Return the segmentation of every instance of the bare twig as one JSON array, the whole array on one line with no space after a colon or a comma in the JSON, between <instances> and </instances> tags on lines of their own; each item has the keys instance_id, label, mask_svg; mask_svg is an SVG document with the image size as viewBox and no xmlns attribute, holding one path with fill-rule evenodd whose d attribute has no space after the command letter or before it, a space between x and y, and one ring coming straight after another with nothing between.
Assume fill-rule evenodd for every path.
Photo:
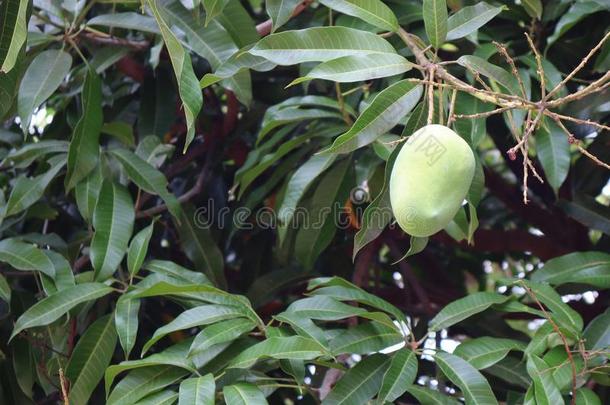
<instances>
[{"instance_id":1,"label":"bare twig","mask_svg":"<svg viewBox=\"0 0 610 405\"><path fill-rule=\"evenodd\" d=\"M67 387L68 383L64 375L63 368L59 367L59 375L61 391L61 395L64 405L69 405L68 389Z\"/></svg>"},{"instance_id":2,"label":"bare twig","mask_svg":"<svg viewBox=\"0 0 610 405\"><path fill-rule=\"evenodd\" d=\"M455 116L454 112L457 94L457 90L453 89L452 93L449 107L449 111L447 119L447 126L450 127L455 120Z\"/></svg>"},{"instance_id":3,"label":"bare twig","mask_svg":"<svg viewBox=\"0 0 610 405\"><path fill-rule=\"evenodd\" d=\"M537 65L537 72L540 81L541 97L543 100L546 99L546 89L545 74L542 63L542 59L537 49L530 36L526 33L525 35L527 39L529 45L535 57Z\"/></svg>"},{"instance_id":4,"label":"bare twig","mask_svg":"<svg viewBox=\"0 0 610 405\"><path fill-rule=\"evenodd\" d=\"M499 43L494 41L493 43L511 67L511 71L513 75L516 79L518 83L521 93L524 99L527 99L527 93L524 84L513 59L509 54L505 46Z\"/></svg>"}]
</instances>

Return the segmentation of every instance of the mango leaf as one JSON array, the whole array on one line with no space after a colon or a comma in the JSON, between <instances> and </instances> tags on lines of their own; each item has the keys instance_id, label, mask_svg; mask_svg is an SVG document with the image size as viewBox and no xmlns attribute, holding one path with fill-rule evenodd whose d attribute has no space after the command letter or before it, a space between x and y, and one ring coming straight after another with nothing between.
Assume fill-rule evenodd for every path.
<instances>
[{"instance_id":1,"label":"mango leaf","mask_svg":"<svg viewBox=\"0 0 610 405\"><path fill-rule=\"evenodd\" d=\"M542 1L540 0L523 0L521 4L525 10L532 18L536 18L540 20L542 18L543 8Z\"/></svg>"},{"instance_id":2,"label":"mango leaf","mask_svg":"<svg viewBox=\"0 0 610 405\"><path fill-rule=\"evenodd\" d=\"M610 310L607 310L595 318L588 324L583 333L583 336L585 340L584 344L586 349L589 350L607 349L610 345Z\"/></svg>"},{"instance_id":3,"label":"mango leaf","mask_svg":"<svg viewBox=\"0 0 610 405\"><path fill-rule=\"evenodd\" d=\"M447 33L446 40L449 41L465 37L476 31L503 11L508 8L504 6L496 7L484 2L480 2L472 6L463 7L457 12L449 17L447 21Z\"/></svg>"},{"instance_id":4,"label":"mango leaf","mask_svg":"<svg viewBox=\"0 0 610 405\"><path fill-rule=\"evenodd\" d=\"M66 367L66 376L70 383L69 399L72 404L87 404L90 397L96 387L104 375L104 373L112 358L116 344L117 336L112 315L107 315L100 318L90 325L77 343Z\"/></svg>"},{"instance_id":5,"label":"mango leaf","mask_svg":"<svg viewBox=\"0 0 610 405\"><path fill-rule=\"evenodd\" d=\"M214 405L215 401L215 382L213 374L208 374L201 377L185 379L180 384L178 405Z\"/></svg>"},{"instance_id":6,"label":"mango leaf","mask_svg":"<svg viewBox=\"0 0 610 405\"><path fill-rule=\"evenodd\" d=\"M2 162L2 167L6 167L27 168L35 161L43 158L50 154L56 154L68 152L70 142L57 140L42 140L37 142L25 144L17 149L12 149Z\"/></svg>"},{"instance_id":7,"label":"mango leaf","mask_svg":"<svg viewBox=\"0 0 610 405\"><path fill-rule=\"evenodd\" d=\"M268 403L263 393L256 385L249 383L238 383L223 387L223 393L226 405L248 405L252 404L263 405L267 405Z\"/></svg>"},{"instance_id":8,"label":"mango leaf","mask_svg":"<svg viewBox=\"0 0 610 405\"><path fill-rule=\"evenodd\" d=\"M0 6L0 19L3 23L3 27L0 31L0 73L6 73L10 71L15 67L19 53L25 42L27 37L27 14L28 2L20 0L5 0Z\"/></svg>"},{"instance_id":9,"label":"mango leaf","mask_svg":"<svg viewBox=\"0 0 610 405\"><path fill-rule=\"evenodd\" d=\"M252 330L257 325L252 320L243 318L238 318L222 321L206 327L196 336L191 345L188 353L188 357L192 357L207 350L212 346L221 343L229 342Z\"/></svg>"},{"instance_id":10,"label":"mango leaf","mask_svg":"<svg viewBox=\"0 0 610 405\"><path fill-rule=\"evenodd\" d=\"M147 253L150 240L154 227L154 222L135 235L130 244L127 255L128 270L131 278L135 276L140 269L143 263Z\"/></svg>"},{"instance_id":11,"label":"mango leaf","mask_svg":"<svg viewBox=\"0 0 610 405\"><path fill-rule=\"evenodd\" d=\"M499 404L494 395L488 382L476 369L467 362L459 357L443 352L436 352L434 358L440 369L446 377L459 387L463 394L466 402L470 404Z\"/></svg>"},{"instance_id":12,"label":"mango leaf","mask_svg":"<svg viewBox=\"0 0 610 405\"><path fill-rule=\"evenodd\" d=\"M381 387L384 373L388 366L389 360L387 356L380 354L373 354L356 364L353 368L349 369L341 379L337 383L327 397L323 399L322 405L353 404L364 404L374 397Z\"/></svg>"},{"instance_id":13,"label":"mango leaf","mask_svg":"<svg viewBox=\"0 0 610 405\"><path fill-rule=\"evenodd\" d=\"M193 284L204 284L211 285L211 283L207 277L202 273L190 270L170 261L160 260L152 260L145 263L144 268L152 272L171 276Z\"/></svg>"},{"instance_id":14,"label":"mango leaf","mask_svg":"<svg viewBox=\"0 0 610 405\"><path fill-rule=\"evenodd\" d=\"M312 339L322 346L326 348L328 344L327 338L323 330L319 327L309 318L301 316L297 313L285 311L273 317L280 322L287 323L301 336Z\"/></svg>"},{"instance_id":15,"label":"mango leaf","mask_svg":"<svg viewBox=\"0 0 610 405\"><path fill-rule=\"evenodd\" d=\"M214 323L223 320L246 316L242 308L223 305L202 305L183 312L171 322L157 329L151 338L147 341L142 350L143 356L153 344L168 334L176 331Z\"/></svg>"},{"instance_id":16,"label":"mango leaf","mask_svg":"<svg viewBox=\"0 0 610 405\"><path fill-rule=\"evenodd\" d=\"M93 70L88 70L83 87L82 98L83 113L74 130L68 154L67 174L64 182L67 191L71 189L93 171L97 165L99 160L99 137L103 123L102 100L102 82L100 77Z\"/></svg>"},{"instance_id":17,"label":"mango leaf","mask_svg":"<svg viewBox=\"0 0 610 405\"><path fill-rule=\"evenodd\" d=\"M195 222L196 214L192 205L188 205L181 211L180 222L176 224L180 238L182 248L187 257L193 262L198 270L203 273L217 286L221 288L226 288L226 281L224 275L224 266L222 253L213 240L209 229L202 226L198 226Z\"/></svg>"},{"instance_id":18,"label":"mango leaf","mask_svg":"<svg viewBox=\"0 0 610 405\"><path fill-rule=\"evenodd\" d=\"M517 80L509 72L502 68L488 62L480 57L472 55L463 55L457 61L457 63L497 82L503 86L511 94L520 95Z\"/></svg>"},{"instance_id":19,"label":"mango leaf","mask_svg":"<svg viewBox=\"0 0 610 405\"><path fill-rule=\"evenodd\" d=\"M446 328L459 322L471 316L488 309L491 305L504 303L509 297L490 292L478 292L452 302L446 306L430 321L429 325L430 331L437 331Z\"/></svg>"},{"instance_id":20,"label":"mango leaf","mask_svg":"<svg viewBox=\"0 0 610 405\"><path fill-rule=\"evenodd\" d=\"M222 80L230 78L249 69L261 72L266 72L277 66L273 63L262 57L253 55L247 52L251 47L251 45L236 52L220 65L214 73L209 73L204 75L200 82L200 87L205 88Z\"/></svg>"},{"instance_id":21,"label":"mango leaf","mask_svg":"<svg viewBox=\"0 0 610 405\"><path fill-rule=\"evenodd\" d=\"M316 79L329 80L337 82L351 82L364 81L397 75L410 70L413 66L407 59L400 55L392 53L384 54L369 54L345 56L327 61L318 65L308 72L306 76L295 79L288 85L290 86L310 80Z\"/></svg>"},{"instance_id":22,"label":"mango leaf","mask_svg":"<svg viewBox=\"0 0 610 405\"><path fill-rule=\"evenodd\" d=\"M610 208L597 202L594 198L585 195L576 198L575 201L571 201L560 199L557 204L567 215L588 227L602 232L610 236Z\"/></svg>"},{"instance_id":23,"label":"mango leaf","mask_svg":"<svg viewBox=\"0 0 610 405\"><path fill-rule=\"evenodd\" d=\"M531 275L530 280L537 282L545 282L555 285L559 285L567 283L578 283L589 284L599 288L610 288L610 254L599 252L575 252L552 259L546 262L542 268L537 270Z\"/></svg>"},{"instance_id":24,"label":"mango leaf","mask_svg":"<svg viewBox=\"0 0 610 405\"><path fill-rule=\"evenodd\" d=\"M107 400L107 405L130 405L145 397L149 394L153 393L177 382L190 372L181 368L172 366L155 366L151 367L146 367L138 369L132 371L118 383L110 394Z\"/></svg>"},{"instance_id":25,"label":"mango leaf","mask_svg":"<svg viewBox=\"0 0 610 405\"><path fill-rule=\"evenodd\" d=\"M228 0L202 0L204 8L206 12L205 21L206 26L216 17L221 14L224 8L228 2Z\"/></svg>"},{"instance_id":26,"label":"mango leaf","mask_svg":"<svg viewBox=\"0 0 610 405\"><path fill-rule=\"evenodd\" d=\"M100 14L88 20L86 25L103 26L111 28L119 28L128 29L156 34L160 33L159 27L156 23L154 18L150 16L135 12L117 12L119 13L105 14Z\"/></svg>"},{"instance_id":27,"label":"mango leaf","mask_svg":"<svg viewBox=\"0 0 610 405\"><path fill-rule=\"evenodd\" d=\"M333 26L335 27L315 27L294 31L288 31L272 34L262 39L253 47L249 50L250 54L262 57L278 65L292 65L305 62L326 61L344 56L363 54L396 53L394 47L384 39L372 33L344 27Z\"/></svg>"},{"instance_id":28,"label":"mango leaf","mask_svg":"<svg viewBox=\"0 0 610 405\"><path fill-rule=\"evenodd\" d=\"M368 322L366 323L361 323L356 326L341 331L329 341L330 352L335 356L343 354L356 354L361 355L378 352L394 345L400 344L405 341L403 335L394 328L375 322Z\"/></svg>"},{"instance_id":29,"label":"mango leaf","mask_svg":"<svg viewBox=\"0 0 610 405\"><path fill-rule=\"evenodd\" d=\"M55 276L55 269L51 260L44 254L43 250L38 248L32 244L23 242L17 239L12 238L8 238L0 241L0 261L8 264L15 269L24 271L28 271L32 270L39 271L53 279Z\"/></svg>"},{"instance_id":30,"label":"mango leaf","mask_svg":"<svg viewBox=\"0 0 610 405\"><path fill-rule=\"evenodd\" d=\"M300 2L300 0L265 0L265 9L267 13L270 17L272 21L272 33L285 24L291 18L294 11L296 7Z\"/></svg>"},{"instance_id":31,"label":"mango leaf","mask_svg":"<svg viewBox=\"0 0 610 405\"><path fill-rule=\"evenodd\" d=\"M258 360L265 358L282 359L309 360L322 356L326 353L326 349L313 340L299 336L291 336L289 337L272 337L254 345L245 350L235 357L228 365L229 368L249 368L255 364Z\"/></svg>"},{"instance_id":32,"label":"mango leaf","mask_svg":"<svg viewBox=\"0 0 610 405\"><path fill-rule=\"evenodd\" d=\"M526 348L526 344L516 340L490 337L485 337L472 339L460 344L456 349L453 354L462 358L470 363L474 367L479 370L487 368L498 362L507 356L510 350L515 350L524 351Z\"/></svg>"},{"instance_id":33,"label":"mango leaf","mask_svg":"<svg viewBox=\"0 0 610 405\"><path fill-rule=\"evenodd\" d=\"M448 16L446 0L423 0L423 18L424 20L426 33L431 44L437 49L445 42L447 34L447 24Z\"/></svg>"},{"instance_id":34,"label":"mango leaf","mask_svg":"<svg viewBox=\"0 0 610 405\"><path fill-rule=\"evenodd\" d=\"M380 92L358 118L349 131L337 137L331 146L322 152L325 153L347 153L369 144L376 140L377 138L390 130L407 114L413 109L419 100L422 94L422 87L407 80L403 80L392 85Z\"/></svg>"},{"instance_id":35,"label":"mango leaf","mask_svg":"<svg viewBox=\"0 0 610 405\"><path fill-rule=\"evenodd\" d=\"M558 193L559 188L567 177L570 166L570 147L567 138L561 129L553 122L547 121L546 126L541 126L535 135L536 143L536 152L544 170L545 176L548 182L556 193Z\"/></svg>"},{"instance_id":36,"label":"mango leaf","mask_svg":"<svg viewBox=\"0 0 610 405\"><path fill-rule=\"evenodd\" d=\"M95 280L104 280L112 276L118 267L124 256L132 233L135 214L132 200L128 191L122 186L107 180L102 185L93 216L93 226L95 230L91 244L90 252L91 262L95 271Z\"/></svg>"},{"instance_id":37,"label":"mango leaf","mask_svg":"<svg viewBox=\"0 0 610 405\"><path fill-rule=\"evenodd\" d=\"M320 3L340 13L356 17L372 25L387 31L395 32L399 29L398 21L391 8L379 0L320 0Z\"/></svg>"},{"instance_id":38,"label":"mango leaf","mask_svg":"<svg viewBox=\"0 0 610 405\"><path fill-rule=\"evenodd\" d=\"M390 365L384 374L380 390L378 396L379 401L392 402L402 395L406 391L408 386L412 384L416 377L418 368L417 357L412 350L405 349L401 349L393 355Z\"/></svg>"},{"instance_id":39,"label":"mango leaf","mask_svg":"<svg viewBox=\"0 0 610 405\"><path fill-rule=\"evenodd\" d=\"M198 81L194 73L190 56L184 49L178 39L169 27L161 10L158 6L158 0L146 0L146 3L150 8L156 20L167 48L178 84L179 93L183 104L187 127L187 133L183 151L185 152L195 135L195 120L202 107L203 101L202 94L198 85Z\"/></svg>"},{"instance_id":40,"label":"mango leaf","mask_svg":"<svg viewBox=\"0 0 610 405\"><path fill-rule=\"evenodd\" d=\"M406 387L407 392L414 396L422 405L457 405L462 403L458 401L449 396L441 394L441 393L435 390L430 389L415 385L411 385Z\"/></svg>"},{"instance_id":41,"label":"mango leaf","mask_svg":"<svg viewBox=\"0 0 610 405\"><path fill-rule=\"evenodd\" d=\"M4 276L0 274L0 299L4 300L5 302L10 304L11 294L11 289L9 284Z\"/></svg>"},{"instance_id":42,"label":"mango leaf","mask_svg":"<svg viewBox=\"0 0 610 405\"><path fill-rule=\"evenodd\" d=\"M72 63L72 58L68 53L61 50L51 49L39 53L32 61L28 67L20 83L18 94L18 114L21 120L21 127L24 134L28 133L32 113L55 92L69 71Z\"/></svg>"},{"instance_id":43,"label":"mango leaf","mask_svg":"<svg viewBox=\"0 0 610 405\"><path fill-rule=\"evenodd\" d=\"M549 46L554 44L562 36L583 19L589 15L602 11L606 8L602 5L594 1L579 1L572 4L568 10L561 17L555 26L555 30L552 35L547 38Z\"/></svg>"},{"instance_id":44,"label":"mango leaf","mask_svg":"<svg viewBox=\"0 0 610 405\"><path fill-rule=\"evenodd\" d=\"M148 395L137 402L133 405L174 405L178 398L178 394L171 390L166 389L157 393L152 394Z\"/></svg>"},{"instance_id":45,"label":"mango leaf","mask_svg":"<svg viewBox=\"0 0 610 405\"><path fill-rule=\"evenodd\" d=\"M533 381L536 404L543 405L562 405L565 403L553 377L550 366L545 361L534 355L530 355L527 360L527 371Z\"/></svg>"},{"instance_id":46,"label":"mango leaf","mask_svg":"<svg viewBox=\"0 0 610 405\"><path fill-rule=\"evenodd\" d=\"M133 131L133 127L129 124L125 122L119 121L115 121L103 124L100 132L114 137L126 145L131 147L135 146L135 141Z\"/></svg>"},{"instance_id":47,"label":"mango leaf","mask_svg":"<svg viewBox=\"0 0 610 405\"><path fill-rule=\"evenodd\" d=\"M364 314L367 310L342 303L326 296L321 295L295 301L285 310L296 315L317 320L334 321Z\"/></svg>"},{"instance_id":48,"label":"mango leaf","mask_svg":"<svg viewBox=\"0 0 610 405\"><path fill-rule=\"evenodd\" d=\"M595 392L588 388L582 387L576 391L576 405L602 405L601 401Z\"/></svg>"},{"instance_id":49,"label":"mango leaf","mask_svg":"<svg viewBox=\"0 0 610 405\"><path fill-rule=\"evenodd\" d=\"M485 369L484 372L499 378L515 386L526 389L531 385L531 381L527 374L524 362L510 356L508 356L500 361Z\"/></svg>"},{"instance_id":50,"label":"mango leaf","mask_svg":"<svg viewBox=\"0 0 610 405\"><path fill-rule=\"evenodd\" d=\"M45 298L35 304L26 310L16 321L10 339L25 329L34 327L47 325L52 323L77 305L81 303L97 299L113 291L112 288L100 283L82 283L63 290Z\"/></svg>"},{"instance_id":51,"label":"mango leaf","mask_svg":"<svg viewBox=\"0 0 610 405\"><path fill-rule=\"evenodd\" d=\"M89 224L92 221L93 215L103 180L103 176L100 164L89 175L75 186L74 192L77 205L81 215Z\"/></svg>"},{"instance_id":52,"label":"mango leaf","mask_svg":"<svg viewBox=\"0 0 610 405\"><path fill-rule=\"evenodd\" d=\"M125 354L125 358L129 358L129 355L134 346L138 329L138 315L140 307L140 300L136 298L132 298L129 294L123 294L118 300L116 304L114 317L116 330L122 348Z\"/></svg>"}]
</instances>

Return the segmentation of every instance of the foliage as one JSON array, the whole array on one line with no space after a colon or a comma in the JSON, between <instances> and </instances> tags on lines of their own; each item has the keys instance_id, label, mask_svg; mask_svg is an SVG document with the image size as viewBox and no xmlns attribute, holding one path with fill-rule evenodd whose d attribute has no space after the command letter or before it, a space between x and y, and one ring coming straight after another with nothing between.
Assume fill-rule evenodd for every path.
<instances>
[{"instance_id":1,"label":"foliage","mask_svg":"<svg viewBox=\"0 0 610 405\"><path fill-rule=\"evenodd\" d=\"M610 297L610 213L608 129L610 77L609 5L607 1L335 0L312 1L166 0L40 1L0 0L0 58L0 402L10 404L262 404L266 403L593 404L609 403ZM465 203L445 229L429 238L409 237L394 225L389 199L389 175L403 140L430 122L449 126L468 142L476 157L476 171Z\"/></svg>"}]
</instances>

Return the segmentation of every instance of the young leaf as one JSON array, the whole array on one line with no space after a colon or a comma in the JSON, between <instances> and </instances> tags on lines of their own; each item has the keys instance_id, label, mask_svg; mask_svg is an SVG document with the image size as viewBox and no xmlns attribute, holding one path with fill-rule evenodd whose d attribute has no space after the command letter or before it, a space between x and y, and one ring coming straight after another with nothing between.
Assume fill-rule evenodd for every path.
<instances>
[{"instance_id":1,"label":"young leaf","mask_svg":"<svg viewBox=\"0 0 610 405\"><path fill-rule=\"evenodd\" d=\"M358 118L349 131L336 138L331 147L327 148L323 153L347 153L369 144L382 135L390 130L407 114L413 109L419 100L422 94L422 87L407 80L403 80L392 85L380 92Z\"/></svg>"},{"instance_id":2,"label":"young leaf","mask_svg":"<svg viewBox=\"0 0 610 405\"><path fill-rule=\"evenodd\" d=\"M340 379L326 398L322 402L323 405L360 404L365 404L378 392L381 386L384 373L388 366L389 360L387 356L380 354L374 354L359 362L352 368L347 371L344 376Z\"/></svg>"},{"instance_id":3,"label":"young leaf","mask_svg":"<svg viewBox=\"0 0 610 405\"><path fill-rule=\"evenodd\" d=\"M3 26L0 30L0 73L6 73L10 71L15 67L19 53L27 38L27 14L28 2L21 0L5 0L0 6L0 19L3 23Z\"/></svg>"},{"instance_id":4,"label":"young leaf","mask_svg":"<svg viewBox=\"0 0 610 405\"><path fill-rule=\"evenodd\" d=\"M107 315L99 319L89 326L83 335L78 341L66 367L66 377L70 382L69 400L72 405L87 404L90 397L96 387L104 375L104 371L111 361L115 348L117 337L112 315Z\"/></svg>"},{"instance_id":5,"label":"young leaf","mask_svg":"<svg viewBox=\"0 0 610 405\"><path fill-rule=\"evenodd\" d=\"M249 383L238 383L223 387L223 393L226 405L249 405L253 404L262 405L267 405L268 403L263 393L256 385Z\"/></svg>"},{"instance_id":6,"label":"young leaf","mask_svg":"<svg viewBox=\"0 0 610 405\"><path fill-rule=\"evenodd\" d=\"M99 158L99 137L103 123L102 100L102 86L101 78L93 70L88 70L83 87L82 98L83 113L74 130L68 154L67 172L65 180L65 187L67 191L71 189L93 171L98 164Z\"/></svg>"},{"instance_id":7,"label":"young leaf","mask_svg":"<svg viewBox=\"0 0 610 405\"><path fill-rule=\"evenodd\" d=\"M401 349L393 355L390 365L384 375L378 397L381 402L392 402L402 395L413 382L417 374L418 367L416 354L411 350L405 349Z\"/></svg>"},{"instance_id":8,"label":"young leaf","mask_svg":"<svg viewBox=\"0 0 610 405\"><path fill-rule=\"evenodd\" d=\"M215 401L215 382L213 374L207 374L205 376L183 380L180 384L178 405L214 405Z\"/></svg>"},{"instance_id":9,"label":"young leaf","mask_svg":"<svg viewBox=\"0 0 610 405\"><path fill-rule=\"evenodd\" d=\"M139 271L143 263L147 253L150 240L154 227L154 222L153 222L133 237L128 250L127 257L128 270L131 278L133 278Z\"/></svg>"},{"instance_id":10,"label":"young leaf","mask_svg":"<svg viewBox=\"0 0 610 405\"><path fill-rule=\"evenodd\" d=\"M203 101L203 97L196 77L194 73L189 53L185 51L180 42L168 25L159 7L158 0L146 0L146 3L150 8L157 22L162 36L167 48L178 84L179 93L182 100L187 126L187 133L183 151L185 152L195 135L195 120L202 107Z\"/></svg>"},{"instance_id":11,"label":"young leaf","mask_svg":"<svg viewBox=\"0 0 610 405\"><path fill-rule=\"evenodd\" d=\"M140 300L136 298L132 298L129 294L124 294L117 300L114 317L115 325L119 340L125 354L125 358L129 358L129 355L135 344L138 328L138 315L140 307Z\"/></svg>"},{"instance_id":12,"label":"young leaf","mask_svg":"<svg viewBox=\"0 0 610 405\"><path fill-rule=\"evenodd\" d=\"M437 49L444 43L447 35L447 24L448 16L446 0L423 0L423 15L426 33L431 44Z\"/></svg>"},{"instance_id":13,"label":"young leaf","mask_svg":"<svg viewBox=\"0 0 610 405\"><path fill-rule=\"evenodd\" d=\"M384 39L372 33L349 28L335 26L337 27L314 27L296 31L287 31L270 35L260 40L249 52L253 55L262 57L278 65L292 65L305 62L326 61L344 56L354 55L388 53L396 53L394 47Z\"/></svg>"},{"instance_id":14,"label":"young leaf","mask_svg":"<svg viewBox=\"0 0 610 405\"><path fill-rule=\"evenodd\" d=\"M507 8L504 6L496 7L484 2L480 2L472 6L463 7L457 12L448 18L447 25L448 32L445 40L449 41L465 37L479 29L501 12Z\"/></svg>"},{"instance_id":15,"label":"young leaf","mask_svg":"<svg viewBox=\"0 0 610 405\"><path fill-rule=\"evenodd\" d=\"M130 237L132 233L135 214L132 200L128 190L112 181L103 182L93 216L93 226L95 230L91 244L90 252L91 262L95 271L95 280L104 280L112 276L125 255Z\"/></svg>"},{"instance_id":16,"label":"young leaf","mask_svg":"<svg viewBox=\"0 0 610 405\"><path fill-rule=\"evenodd\" d=\"M72 58L68 53L61 50L51 49L39 53L32 61L26 71L21 81L18 93L18 114L21 120L21 127L24 133L28 133L32 113L36 109L55 92L69 71L72 64Z\"/></svg>"},{"instance_id":17,"label":"young leaf","mask_svg":"<svg viewBox=\"0 0 610 405\"><path fill-rule=\"evenodd\" d=\"M467 403L475 405L497 405L498 402L494 395L488 382L476 369L467 362L459 357L443 352L437 352L434 358L440 369L451 381L459 387Z\"/></svg>"},{"instance_id":18,"label":"young leaf","mask_svg":"<svg viewBox=\"0 0 610 405\"><path fill-rule=\"evenodd\" d=\"M398 30L399 26L398 21L391 8L379 0L321 0L320 3L343 14L356 17L368 23L384 30L394 32Z\"/></svg>"},{"instance_id":19,"label":"young leaf","mask_svg":"<svg viewBox=\"0 0 610 405\"><path fill-rule=\"evenodd\" d=\"M530 279L535 282L545 282L554 285L559 285L567 283L578 283L589 284L599 288L610 288L610 254L599 252L575 252L566 255L554 258L546 262L542 268L533 272Z\"/></svg>"},{"instance_id":20,"label":"young leaf","mask_svg":"<svg viewBox=\"0 0 610 405\"><path fill-rule=\"evenodd\" d=\"M25 329L40 326L48 325L56 320L80 303L90 301L104 296L113 291L112 288L100 283L83 283L63 290L41 300L26 310L16 321L10 339Z\"/></svg>"},{"instance_id":21,"label":"young leaf","mask_svg":"<svg viewBox=\"0 0 610 405\"><path fill-rule=\"evenodd\" d=\"M490 292L478 292L452 302L446 306L430 321L429 325L430 331L437 331L446 328L459 322L471 316L488 309L491 305L504 303L509 297Z\"/></svg>"}]
</instances>

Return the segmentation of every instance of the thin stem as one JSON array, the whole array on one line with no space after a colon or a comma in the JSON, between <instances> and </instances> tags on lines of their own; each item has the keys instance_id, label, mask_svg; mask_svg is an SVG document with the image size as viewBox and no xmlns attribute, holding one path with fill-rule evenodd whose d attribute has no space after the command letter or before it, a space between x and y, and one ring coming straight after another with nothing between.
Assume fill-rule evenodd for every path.
<instances>
[{"instance_id":1,"label":"thin stem","mask_svg":"<svg viewBox=\"0 0 610 405\"><path fill-rule=\"evenodd\" d=\"M349 114L345 108L345 103L343 95L341 91L340 84L339 82L335 82L335 90L337 99L339 106L343 119L348 126L352 126L353 122Z\"/></svg>"}]
</instances>

